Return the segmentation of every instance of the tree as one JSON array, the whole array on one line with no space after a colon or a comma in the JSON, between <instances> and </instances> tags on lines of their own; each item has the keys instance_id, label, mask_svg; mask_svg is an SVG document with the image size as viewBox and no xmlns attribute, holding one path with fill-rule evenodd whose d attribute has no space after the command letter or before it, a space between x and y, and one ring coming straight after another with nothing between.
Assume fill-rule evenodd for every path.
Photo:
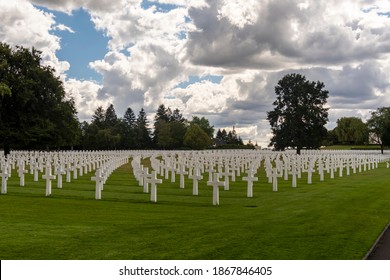
<instances>
[{"instance_id":1,"label":"tree","mask_svg":"<svg viewBox=\"0 0 390 280\"><path fill-rule=\"evenodd\" d=\"M190 125L197 124L210 138L212 138L214 133L214 126L211 126L208 120L204 117L200 118L196 116L193 116L193 118L191 122L190 121Z\"/></svg>"},{"instance_id":2,"label":"tree","mask_svg":"<svg viewBox=\"0 0 390 280\"><path fill-rule=\"evenodd\" d=\"M150 130L148 127L148 122L145 110L141 108L136 121L136 131L137 147L143 149L147 148L151 148L152 141L150 135Z\"/></svg>"},{"instance_id":3,"label":"tree","mask_svg":"<svg viewBox=\"0 0 390 280\"><path fill-rule=\"evenodd\" d=\"M157 142L157 146L163 149L172 149L174 146L174 140L172 137L171 124L168 122L164 120L159 121L159 122L157 127L159 132L158 135Z\"/></svg>"},{"instance_id":4,"label":"tree","mask_svg":"<svg viewBox=\"0 0 390 280\"><path fill-rule=\"evenodd\" d=\"M368 143L369 136L367 126L360 118L354 117L344 117L337 120L337 127L335 128L335 132L337 136L339 142L343 144L364 144Z\"/></svg>"},{"instance_id":5,"label":"tree","mask_svg":"<svg viewBox=\"0 0 390 280\"><path fill-rule=\"evenodd\" d=\"M219 146L222 145L227 144L228 139L228 135L225 129L222 130L222 131L219 129L216 135L217 143L218 141L217 145Z\"/></svg>"},{"instance_id":6,"label":"tree","mask_svg":"<svg viewBox=\"0 0 390 280\"><path fill-rule=\"evenodd\" d=\"M199 150L204 149L210 146L211 144L211 139L207 133L198 125L196 124L192 124L187 130L187 131L184 137L184 145L189 147L192 149Z\"/></svg>"},{"instance_id":7,"label":"tree","mask_svg":"<svg viewBox=\"0 0 390 280\"><path fill-rule=\"evenodd\" d=\"M136 147L136 117L133 110L129 107L128 107L126 111L122 120L120 121L119 128L121 136L121 140L120 147L123 149L132 149Z\"/></svg>"},{"instance_id":8,"label":"tree","mask_svg":"<svg viewBox=\"0 0 390 280\"><path fill-rule=\"evenodd\" d=\"M107 128L111 128L115 127L118 123L118 118L116 114L115 109L113 105L114 104L110 104L106 110L105 112L104 119L104 126Z\"/></svg>"},{"instance_id":9,"label":"tree","mask_svg":"<svg viewBox=\"0 0 390 280\"><path fill-rule=\"evenodd\" d=\"M270 123L273 134L271 141L270 146L274 146L276 150L283 150L288 147L292 147L297 149L299 155L302 148L319 148L322 140L327 134L325 126L328 120L328 109L324 107L326 103L328 95L328 91L324 89L324 85L321 81L313 82L306 80L306 77L299 74L288 74L281 79L275 88L276 100L273 104L275 106L273 110L267 113L267 119Z\"/></svg>"},{"instance_id":10,"label":"tree","mask_svg":"<svg viewBox=\"0 0 390 280\"><path fill-rule=\"evenodd\" d=\"M105 124L105 115L106 115L105 111L102 106L99 106L95 111L93 116L92 117L92 124L93 124L100 128L103 128Z\"/></svg>"},{"instance_id":11,"label":"tree","mask_svg":"<svg viewBox=\"0 0 390 280\"><path fill-rule=\"evenodd\" d=\"M381 152L383 155L384 145L390 145L390 107L382 107L371 113L371 118L367 122L368 129L370 134L370 140L380 145L381 147Z\"/></svg>"},{"instance_id":12,"label":"tree","mask_svg":"<svg viewBox=\"0 0 390 280\"><path fill-rule=\"evenodd\" d=\"M175 149L183 147L184 136L187 129L186 120L180 112L180 110L176 109L172 112L170 108L166 108L164 105L160 105L156 113L155 118L154 126L153 141L154 145L160 148L167 149Z\"/></svg>"},{"instance_id":13,"label":"tree","mask_svg":"<svg viewBox=\"0 0 390 280\"><path fill-rule=\"evenodd\" d=\"M22 47L11 48L8 44L0 43L0 140L0 144L7 154L11 148L26 149L42 149L71 147L77 144L80 134L80 129L74 102L66 93L60 78L55 76L55 71L52 67L41 65L41 52L34 48L30 50Z\"/></svg>"},{"instance_id":14,"label":"tree","mask_svg":"<svg viewBox=\"0 0 390 280\"><path fill-rule=\"evenodd\" d=\"M129 107L128 107L124 115L124 120L127 125L131 128L134 128L136 123L136 117L133 110Z\"/></svg>"},{"instance_id":15,"label":"tree","mask_svg":"<svg viewBox=\"0 0 390 280\"><path fill-rule=\"evenodd\" d=\"M153 143L158 146L162 147L161 145L165 146L165 149L167 145L166 141L166 137L165 136L165 140L159 141L159 135L161 131L161 129L166 129L169 127L165 124L167 124L170 122L171 116L172 113L170 109L165 107L163 104L158 107L155 117L154 122ZM167 132L163 132L166 136Z\"/></svg>"}]
</instances>

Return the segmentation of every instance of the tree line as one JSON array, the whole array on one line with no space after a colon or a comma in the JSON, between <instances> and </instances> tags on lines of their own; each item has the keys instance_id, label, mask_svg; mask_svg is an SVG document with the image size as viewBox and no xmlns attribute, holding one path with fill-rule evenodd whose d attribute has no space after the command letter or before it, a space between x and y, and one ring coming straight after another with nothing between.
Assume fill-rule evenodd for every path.
<instances>
[{"instance_id":1,"label":"tree line","mask_svg":"<svg viewBox=\"0 0 390 280\"><path fill-rule=\"evenodd\" d=\"M128 107L123 117L119 118L116 113L114 107L111 103L106 109L99 107L95 110L90 123L84 121L81 125L81 139L80 144L82 149L177 149L204 149L211 146L214 130L214 128L206 118L194 116L191 121L185 119L179 109L172 110L164 105L160 105L157 110L152 128L143 107L136 116L132 108Z\"/></svg>"},{"instance_id":2,"label":"tree line","mask_svg":"<svg viewBox=\"0 0 390 280\"><path fill-rule=\"evenodd\" d=\"M0 42L0 147L7 154L10 149L68 149L72 148L93 150L102 149L203 149L211 147L236 148L255 148L252 144L243 145L243 141L237 134L234 127L232 131L218 130L214 138L214 128L207 119L194 116L191 120L185 119L179 109L172 109L160 104L151 125L143 108L137 115L129 106L122 118L118 117L112 104L106 108L98 107L93 114L91 122L79 122L74 101L65 91L61 79L55 76L55 69L49 66L42 66L42 53L34 48L30 50L20 46L13 48L6 44ZM390 145L390 107L383 107L373 111L369 120L365 123L359 118L342 118L337 121L337 127L329 132L325 127L328 120L328 109L326 104L329 93L322 82L308 81L304 75L293 73L284 76L275 87L276 98L273 110L266 113L273 135L269 144L276 150L282 150L293 147L299 153L302 148L316 149L325 144L357 144L376 143L380 145L383 153L384 147Z\"/></svg>"},{"instance_id":3,"label":"tree line","mask_svg":"<svg viewBox=\"0 0 390 280\"><path fill-rule=\"evenodd\" d=\"M385 147L390 145L390 107L381 107L371 113L371 117L365 122L360 118L356 117L343 117L337 120L337 126L332 130L328 131L328 134L322 144L328 146L331 145L365 145L374 144L379 145L382 151Z\"/></svg>"},{"instance_id":4,"label":"tree line","mask_svg":"<svg viewBox=\"0 0 390 280\"><path fill-rule=\"evenodd\" d=\"M61 79L55 76L55 69L49 66L42 66L42 53L35 48L29 49L19 46L12 48L8 44L0 42L0 149L4 149L7 155L11 149L87 149L92 150L111 149L201 149L232 144L225 141L217 142L213 140L214 128L206 118L195 116L190 120L185 119L179 109L172 110L161 104L157 110L153 124L149 123L145 110L141 109L137 116L129 106L123 117L118 117L112 104L106 108L98 107L95 111L90 122L79 122L74 100L66 93ZM242 141L234 143L236 147L242 146ZM234 129L228 133L235 135Z\"/></svg>"},{"instance_id":5,"label":"tree line","mask_svg":"<svg viewBox=\"0 0 390 280\"><path fill-rule=\"evenodd\" d=\"M390 107L385 107L379 108L371 113L371 116L365 124L361 119L354 117L348 117L340 118L337 122L337 127L329 132L325 127L328 120L328 109L326 105L329 92L325 89L324 83L320 82L308 81L305 76L294 73L284 76L275 87L276 99L274 103L274 109L267 113L267 119L270 123L273 134L270 145L277 150L283 150L287 148L295 148L299 154L302 148L311 149L317 149L323 145L344 144L364 144L375 143L380 145L382 153L385 146L390 145Z\"/></svg>"}]
</instances>

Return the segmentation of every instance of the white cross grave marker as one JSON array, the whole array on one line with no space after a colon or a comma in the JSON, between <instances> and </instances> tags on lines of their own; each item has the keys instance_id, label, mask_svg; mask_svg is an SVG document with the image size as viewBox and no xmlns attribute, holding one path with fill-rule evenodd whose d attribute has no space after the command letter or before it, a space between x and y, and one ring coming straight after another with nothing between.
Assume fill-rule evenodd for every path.
<instances>
[{"instance_id":1,"label":"white cross grave marker","mask_svg":"<svg viewBox=\"0 0 390 280\"><path fill-rule=\"evenodd\" d=\"M144 170L145 174L144 172L143 177L144 175L143 180L143 191L144 193L148 193L149 191L149 182L150 174L148 173L149 169L150 168L145 167Z\"/></svg>"},{"instance_id":2,"label":"white cross grave marker","mask_svg":"<svg viewBox=\"0 0 390 280\"><path fill-rule=\"evenodd\" d=\"M274 168L272 171L272 177L273 191L276 192L278 191L278 181L277 183L278 172L277 168Z\"/></svg>"},{"instance_id":3,"label":"white cross grave marker","mask_svg":"<svg viewBox=\"0 0 390 280\"><path fill-rule=\"evenodd\" d=\"M225 183L219 181L219 175L218 173L214 173L213 176L213 180L206 183L208 184L206 185L213 186L213 205L219 205L219 186L224 186Z\"/></svg>"},{"instance_id":4,"label":"white cross grave marker","mask_svg":"<svg viewBox=\"0 0 390 280\"><path fill-rule=\"evenodd\" d=\"M18 166L18 175L20 179L20 186L25 186L25 175L28 171L26 170L24 165L24 161L22 160Z\"/></svg>"},{"instance_id":5,"label":"white cross grave marker","mask_svg":"<svg viewBox=\"0 0 390 280\"><path fill-rule=\"evenodd\" d=\"M151 201L155 203L157 202L157 184L161 184L162 183L162 179L159 179L158 180L156 171L152 171L151 176L152 177L147 179L151 186Z\"/></svg>"},{"instance_id":6,"label":"white cross grave marker","mask_svg":"<svg viewBox=\"0 0 390 280\"><path fill-rule=\"evenodd\" d=\"M185 187L184 184L185 180L184 179L184 175L187 175L188 173L185 169L185 168L184 164L180 164L179 170L177 171L177 174L181 175L180 176L180 188L184 188Z\"/></svg>"},{"instance_id":7,"label":"white cross grave marker","mask_svg":"<svg viewBox=\"0 0 390 280\"><path fill-rule=\"evenodd\" d=\"M292 168L292 187L295 188L297 187L297 167L295 162L294 161Z\"/></svg>"},{"instance_id":8,"label":"white cross grave marker","mask_svg":"<svg viewBox=\"0 0 390 280\"><path fill-rule=\"evenodd\" d=\"M95 199L97 200L101 199L101 193L103 184L105 179L103 175L102 177L102 173L100 168L98 168L95 172L95 176L90 178L92 179L91 180L96 182L95 189Z\"/></svg>"},{"instance_id":9,"label":"white cross grave marker","mask_svg":"<svg viewBox=\"0 0 390 280\"><path fill-rule=\"evenodd\" d=\"M246 177L242 177L242 180L247 181L247 197L253 197L253 183L254 181L258 181L258 177L255 177L254 174L255 172L251 169L253 168L249 168L248 171L247 175Z\"/></svg>"},{"instance_id":10,"label":"white cross grave marker","mask_svg":"<svg viewBox=\"0 0 390 280\"><path fill-rule=\"evenodd\" d=\"M46 165L45 172L44 176L43 174L42 177L42 178L46 180L46 196L50 196L51 194L51 180L57 179L56 178L56 176L52 175L52 173L50 161L48 161Z\"/></svg>"},{"instance_id":11,"label":"white cross grave marker","mask_svg":"<svg viewBox=\"0 0 390 280\"><path fill-rule=\"evenodd\" d=\"M6 194L7 192L7 181L9 176L8 172L8 168L5 166L2 168L4 169L0 174L0 175L2 179L2 185L1 192L2 194Z\"/></svg>"},{"instance_id":12,"label":"white cross grave marker","mask_svg":"<svg viewBox=\"0 0 390 280\"><path fill-rule=\"evenodd\" d=\"M200 169L197 167L195 170L194 174L190 175L192 176L187 176L190 177L188 178L193 180L193 195L198 195L198 180L202 180L204 176L200 175Z\"/></svg>"},{"instance_id":13,"label":"white cross grave marker","mask_svg":"<svg viewBox=\"0 0 390 280\"><path fill-rule=\"evenodd\" d=\"M57 177L57 188L62 188L62 175L66 174L65 173L63 166L61 163L58 163L55 168L55 172L54 173Z\"/></svg>"}]
</instances>

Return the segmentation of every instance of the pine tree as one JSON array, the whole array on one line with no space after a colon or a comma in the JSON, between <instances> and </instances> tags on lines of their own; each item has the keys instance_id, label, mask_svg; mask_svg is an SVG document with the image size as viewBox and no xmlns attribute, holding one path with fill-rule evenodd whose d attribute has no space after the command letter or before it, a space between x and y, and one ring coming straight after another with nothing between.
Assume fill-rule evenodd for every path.
<instances>
[{"instance_id":1,"label":"pine tree","mask_svg":"<svg viewBox=\"0 0 390 280\"><path fill-rule=\"evenodd\" d=\"M134 128L136 123L136 117L133 110L129 107L128 107L124 115L124 120L127 125L131 128Z\"/></svg>"},{"instance_id":2,"label":"pine tree","mask_svg":"<svg viewBox=\"0 0 390 280\"><path fill-rule=\"evenodd\" d=\"M118 123L118 118L115 111L113 104L110 104L106 110L105 113L104 120L104 124L106 128L111 128L115 127Z\"/></svg>"},{"instance_id":3,"label":"pine tree","mask_svg":"<svg viewBox=\"0 0 390 280\"><path fill-rule=\"evenodd\" d=\"M148 127L148 122L146 113L143 107L140 111L136 121L137 144L138 147L143 149L147 148L151 148L152 141L150 135L150 130Z\"/></svg>"}]
</instances>

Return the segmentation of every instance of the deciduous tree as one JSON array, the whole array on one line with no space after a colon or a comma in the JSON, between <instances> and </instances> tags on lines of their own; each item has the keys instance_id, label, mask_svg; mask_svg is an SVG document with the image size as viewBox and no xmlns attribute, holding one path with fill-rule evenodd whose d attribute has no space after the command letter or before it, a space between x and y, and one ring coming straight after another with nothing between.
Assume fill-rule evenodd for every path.
<instances>
[{"instance_id":1,"label":"deciduous tree","mask_svg":"<svg viewBox=\"0 0 390 280\"><path fill-rule=\"evenodd\" d=\"M335 132L337 136L339 142L343 144L354 144L359 145L368 143L369 134L368 131L367 126L360 118L354 117L343 117L337 120L337 127L335 128Z\"/></svg>"},{"instance_id":2,"label":"deciduous tree","mask_svg":"<svg viewBox=\"0 0 390 280\"><path fill-rule=\"evenodd\" d=\"M199 150L204 149L210 146L211 144L211 139L207 133L197 124L192 124L187 130L187 131L184 137L184 144L192 149Z\"/></svg>"},{"instance_id":3,"label":"deciduous tree","mask_svg":"<svg viewBox=\"0 0 390 280\"><path fill-rule=\"evenodd\" d=\"M42 65L41 52L34 48L28 49L21 47L12 48L6 44L0 42L0 144L7 154L10 148L27 149L37 149L64 148L76 145L79 141L80 131L74 101L65 91L61 80L55 76L55 70L51 67Z\"/></svg>"},{"instance_id":4,"label":"deciduous tree","mask_svg":"<svg viewBox=\"0 0 390 280\"><path fill-rule=\"evenodd\" d=\"M267 113L267 119L270 123L273 134L271 141L270 146L274 146L276 150L283 150L288 147L292 147L297 149L298 155L302 148L318 148L321 144L322 139L326 136L327 132L325 125L328 120L328 109L325 107L328 96L328 91L324 89L324 84L319 81L315 82L306 80L305 76L298 74L288 74L281 79L275 88L276 98L273 110Z\"/></svg>"},{"instance_id":5,"label":"deciduous tree","mask_svg":"<svg viewBox=\"0 0 390 280\"><path fill-rule=\"evenodd\" d=\"M390 107L382 107L371 113L371 118L367 122L368 127L370 134L370 140L380 145L382 154L383 154L384 146L390 145Z\"/></svg>"}]
</instances>

